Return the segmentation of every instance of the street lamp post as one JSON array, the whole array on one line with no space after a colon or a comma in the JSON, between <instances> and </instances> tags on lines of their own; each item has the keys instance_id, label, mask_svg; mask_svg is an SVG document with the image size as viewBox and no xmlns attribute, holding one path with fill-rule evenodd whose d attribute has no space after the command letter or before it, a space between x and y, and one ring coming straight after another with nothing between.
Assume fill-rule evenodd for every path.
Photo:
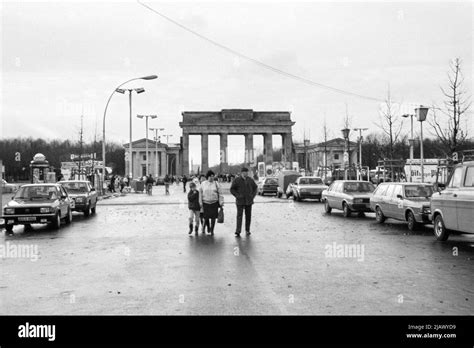
<instances>
[{"instance_id":1,"label":"street lamp post","mask_svg":"<svg viewBox=\"0 0 474 348\"><path fill-rule=\"evenodd\" d=\"M158 137L158 132L164 130L164 128L148 128L150 129L148 130L155 131L154 142L155 140L155 174L158 178L159 175L158 170L158 148L157 146L159 138Z\"/></svg>"},{"instance_id":2,"label":"street lamp post","mask_svg":"<svg viewBox=\"0 0 474 348\"><path fill-rule=\"evenodd\" d=\"M350 164L349 145L349 136L350 130L351 129L345 128L341 130L344 138L345 140L345 152L343 158L344 156L344 166L346 163L346 154L349 166L350 168ZM344 167L344 175L346 181L347 179L347 171Z\"/></svg>"},{"instance_id":3,"label":"street lamp post","mask_svg":"<svg viewBox=\"0 0 474 348\"><path fill-rule=\"evenodd\" d=\"M426 107L420 105L419 107L415 109L416 116L418 120L420 123L420 151L421 171L421 181L423 184L424 180L424 163L423 142L423 129L422 124L426 119L427 113L429 109L430 108Z\"/></svg>"},{"instance_id":4,"label":"street lamp post","mask_svg":"<svg viewBox=\"0 0 474 348\"><path fill-rule=\"evenodd\" d=\"M148 159L149 155L148 148L148 120L149 118L153 119L157 118L157 115L137 115L137 118L143 119L144 117L146 120L146 154L145 158L146 162L146 168L145 172L147 177L149 173L148 170Z\"/></svg>"},{"instance_id":5,"label":"street lamp post","mask_svg":"<svg viewBox=\"0 0 474 348\"><path fill-rule=\"evenodd\" d=\"M162 136L166 137L166 144L170 143L169 142L169 137L173 136L170 134L165 134Z\"/></svg>"},{"instance_id":6,"label":"street lamp post","mask_svg":"<svg viewBox=\"0 0 474 348\"><path fill-rule=\"evenodd\" d=\"M362 180L362 143L363 139L362 135L362 131L365 131L369 129L367 128L354 128L354 131L359 131L359 158L360 176L360 180ZM369 173L366 174L369 175Z\"/></svg>"},{"instance_id":7,"label":"street lamp post","mask_svg":"<svg viewBox=\"0 0 474 348\"><path fill-rule=\"evenodd\" d=\"M105 131L105 121L107 109L111 99L116 91L122 86L127 83L132 81L141 79L146 80L150 80L155 79L158 77L155 75L150 75L148 76L135 78L128 80L124 82L114 89L108 99L104 110L103 121L103 128L102 149L102 172L103 180L105 180L106 166L106 160ZM101 187L101 193L103 188L104 187Z\"/></svg>"},{"instance_id":8,"label":"street lamp post","mask_svg":"<svg viewBox=\"0 0 474 348\"><path fill-rule=\"evenodd\" d=\"M129 137L129 165L130 177L133 178L133 160L132 139L132 92L134 91L138 94L145 92L144 88L135 88L133 89L116 89L116 91L123 94L127 91L129 92L129 110L130 118L129 122L130 126Z\"/></svg>"},{"instance_id":9,"label":"street lamp post","mask_svg":"<svg viewBox=\"0 0 474 348\"><path fill-rule=\"evenodd\" d=\"M405 118L410 117L411 121L411 138L409 139L410 149L410 163L409 167L410 175L410 182L412 182L412 165L414 154L414 146L413 127L413 114L404 114L401 116Z\"/></svg>"}]
</instances>

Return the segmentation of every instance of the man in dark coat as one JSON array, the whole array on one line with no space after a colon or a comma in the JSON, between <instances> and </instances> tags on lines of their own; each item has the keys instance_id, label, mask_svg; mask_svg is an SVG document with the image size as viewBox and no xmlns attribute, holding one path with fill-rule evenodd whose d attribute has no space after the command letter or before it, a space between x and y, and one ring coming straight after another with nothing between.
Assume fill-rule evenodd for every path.
<instances>
[{"instance_id":1,"label":"man in dark coat","mask_svg":"<svg viewBox=\"0 0 474 348\"><path fill-rule=\"evenodd\" d=\"M241 230L242 224L243 213L245 210L245 226L246 234L249 235L251 234L250 229L252 204L254 203L254 199L257 193L257 186L254 180L248 176L248 169L244 167L241 171L241 175L233 180L230 190L231 194L236 198L237 212L237 224L235 233L236 237L240 237Z\"/></svg>"},{"instance_id":2,"label":"man in dark coat","mask_svg":"<svg viewBox=\"0 0 474 348\"><path fill-rule=\"evenodd\" d=\"M188 179L185 174L182 179L183 185L183 192L186 193L186 185L188 181Z\"/></svg>"}]
</instances>

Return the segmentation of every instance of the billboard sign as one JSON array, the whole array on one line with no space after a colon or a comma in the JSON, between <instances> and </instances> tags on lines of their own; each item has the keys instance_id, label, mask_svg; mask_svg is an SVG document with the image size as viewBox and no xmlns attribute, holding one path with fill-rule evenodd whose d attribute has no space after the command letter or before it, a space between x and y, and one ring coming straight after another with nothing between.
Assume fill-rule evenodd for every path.
<instances>
[{"instance_id":1,"label":"billboard sign","mask_svg":"<svg viewBox=\"0 0 474 348\"><path fill-rule=\"evenodd\" d=\"M405 166L405 173L407 182L422 182L421 177L421 159L414 159L411 161L408 159ZM424 178L423 183L436 183L436 177L438 165L438 159L423 159L424 166L423 170L424 174ZM445 182L447 178L443 178L439 178L441 182ZM411 172L410 169L410 162L411 164Z\"/></svg>"}]
</instances>

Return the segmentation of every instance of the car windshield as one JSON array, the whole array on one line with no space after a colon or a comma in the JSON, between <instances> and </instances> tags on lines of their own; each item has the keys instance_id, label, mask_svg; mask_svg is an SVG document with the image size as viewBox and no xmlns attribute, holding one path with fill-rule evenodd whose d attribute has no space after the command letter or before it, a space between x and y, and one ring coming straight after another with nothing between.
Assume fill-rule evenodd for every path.
<instances>
[{"instance_id":1,"label":"car windshield","mask_svg":"<svg viewBox=\"0 0 474 348\"><path fill-rule=\"evenodd\" d=\"M407 185L409 186L405 186L405 195L407 198L412 197L431 197L433 193L433 189L431 186L417 185Z\"/></svg>"},{"instance_id":2,"label":"car windshield","mask_svg":"<svg viewBox=\"0 0 474 348\"><path fill-rule=\"evenodd\" d=\"M375 189L374 185L368 182L347 182L345 183L344 184L344 192L350 193L361 192L373 192Z\"/></svg>"},{"instance_id":3,"label":"car windshield","mask_svg":"<svg viewBox=\"0 0 474 348\"><path fill-rule=\"evenodd\" d=\"M278 184L276 179L266 179L265 184L276 185Z\"/></svg>"},{"instance_id":4,"label":"car windshield","mask_svg":"<svg viewBox=\"0 0 474 348\"><path fill-rule=\"evenodd\" d=\"M86 183L74 182L72 183L63 183L62 185L67 191L72 192L88 192L88 188Z\"/></svg>"},{"instance_id":5,"label":"car windshield","mask_svg":"<svg viewBox=\"0 0 474 348\"><path fill-rule=\"evenodd\" d=\"M40 200L54 200L58 199L57 187L51 186L26 186L28 187L22 186L17 192L14 197L14 199Z\"/></svg>"},{"instance_id":6,"label":"car windshield","mask_svg":"<svg viewBox=\"0 0 474 348\"><path fill-rule=\"evenodd\" d=\"M302 185L318 185L323 184L323 183L321 178L301 178L299 182Z\"/></svg>"}]
</instances>

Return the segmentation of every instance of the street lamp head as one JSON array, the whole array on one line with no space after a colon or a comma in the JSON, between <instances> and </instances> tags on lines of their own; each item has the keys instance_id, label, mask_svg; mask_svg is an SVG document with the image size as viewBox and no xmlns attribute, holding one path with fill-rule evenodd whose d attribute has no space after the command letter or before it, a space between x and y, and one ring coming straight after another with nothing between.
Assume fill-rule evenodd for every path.
<instances>
[{"instance_id":1,"label":"street lamp head","mask_svg":"<svg viewBox=\"0 0 474 348\"><path fill-rule=\"evenodd\" d=\"M416 116L418 120L418 121L422 122L426 120L427 113L429 109L430 108L426 107L420 105L419 107L415 109Z\"/></svg>"},{"instance_id":2,"label":"street lamp head","mask_svg":"<svg viewBox=\"0 0 474 348\"><path fill-rule=\"evenodd\" d=\"M136 88L135 90L137 94L139 94L145 92L145 89L143 88Z\"/></svg>"},{"instance_id":3,"label":"street lamp head","mask_svg":"<svg viewBox=\"0 0 474 348\"><path fill-rule=\"evenodd\" d=\"M155 79L159 76L156 75L148 75L150 76L141 77L140 79L146 80L150 80Z\"/></svg>"},{"instance_id":4,"label":"street lamp head","mask_svg":"<svg viewBox=\"0 0 474 348\"><path fill-rule=\"evenodd\" d=\"M124 89L117 88L116 91L117 92L118 92L122 94L124 94L126 90Z\"/></svg>"},{"instance_id":5,"label":"street lamp head","mask_svg":"<svg viewBox=\"0 0 474 348\"><path fill-rule=\"evenodd\" d=\"M349 137L350 129L346 128L341 130L342 131L343 137L344 139L348 139Z\"/></svg>"},{"instance_id":6,"label":"street lamp head","mask_svg":"<svg viewBox=\"0 0 474 348\"><path fill-rule=\"evenodd\" d=\"M142 115L137 115L137 118L143 119L145 117Z\"/></svg>"},{"instance_id":7,"label":"street lamp head","mask_svg":"<svg viewBox=\"0 0 474 348\"><path fill-rule=\"evenodd\" d=\"M411 116L410 114L403 114L402 117L407 118Z\"/></svg>"}]
</instances>

